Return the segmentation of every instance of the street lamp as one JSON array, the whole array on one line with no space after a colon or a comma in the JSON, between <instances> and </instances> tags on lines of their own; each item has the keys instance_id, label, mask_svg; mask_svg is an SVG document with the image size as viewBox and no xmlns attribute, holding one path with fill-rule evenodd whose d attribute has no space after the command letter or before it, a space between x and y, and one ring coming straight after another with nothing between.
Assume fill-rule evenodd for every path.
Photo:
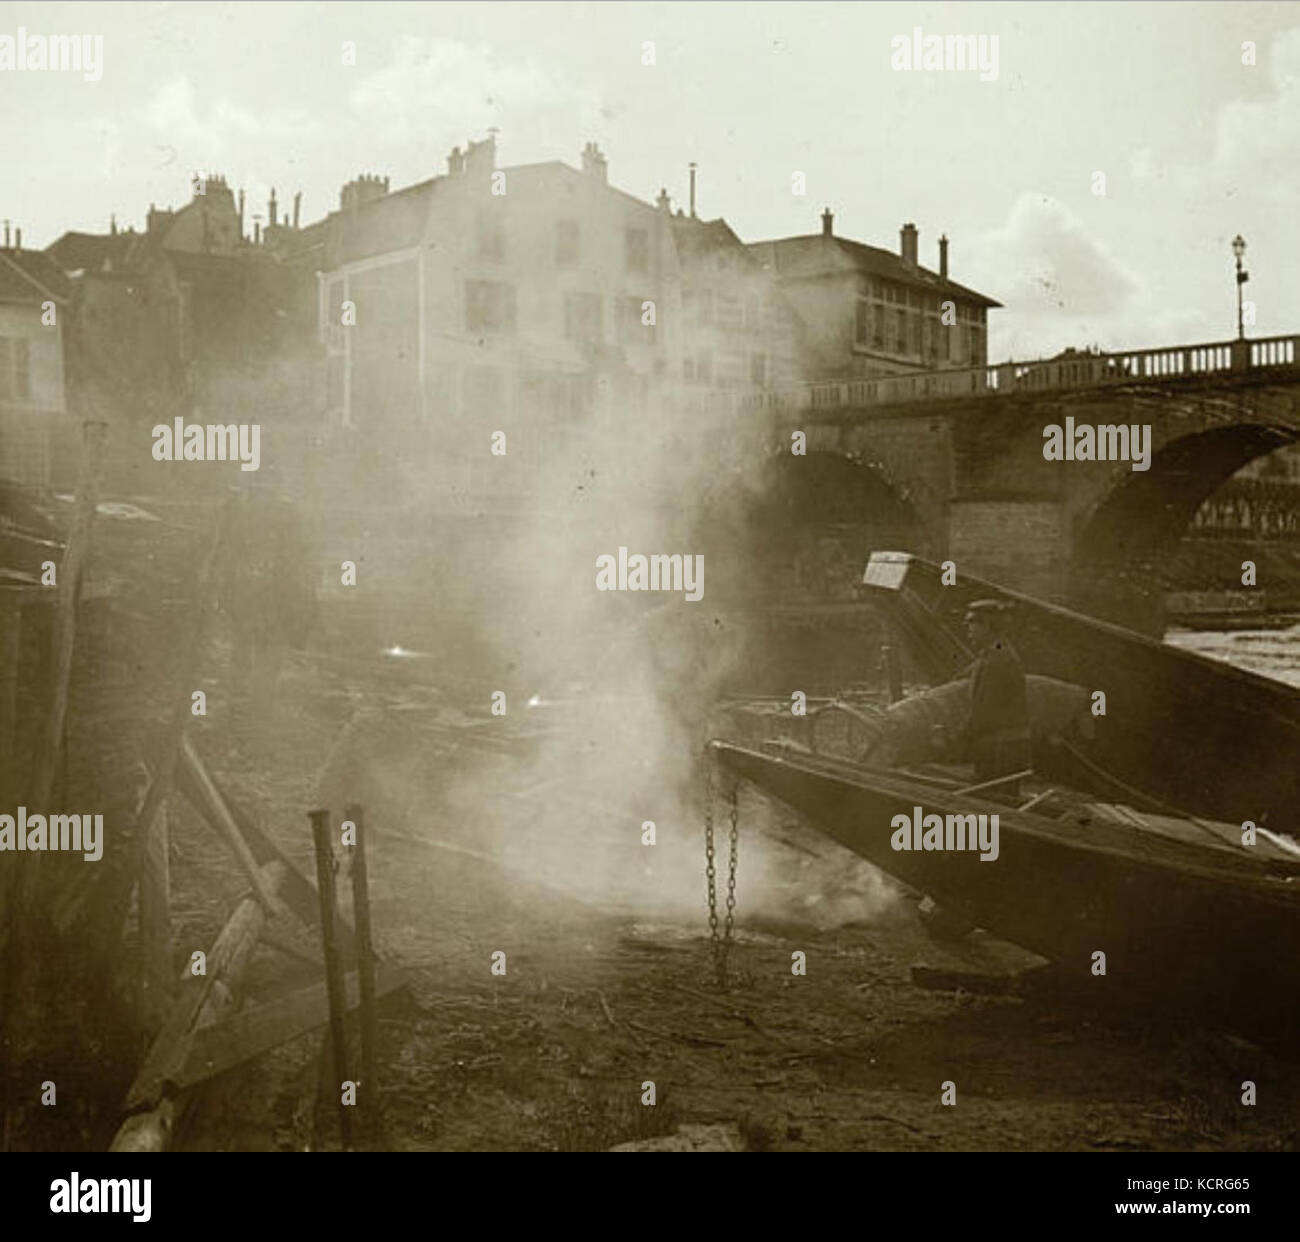
<instances>
[{"instance_id":1,"label":"street lamp","mask_svg":"<svg viewBox=\"0 0 1300 1242\"><path fill-rule=\"evenodd\" d=\"M1245 240L1238 234L1231 243L1232 250L1236 260L1236 273L1238 312L1238 340L1244 340L1243 296L1242 287L1249 279L1249 274L1243 268L1242 262L1246 246Z\"/></svg>"}]
</instances>

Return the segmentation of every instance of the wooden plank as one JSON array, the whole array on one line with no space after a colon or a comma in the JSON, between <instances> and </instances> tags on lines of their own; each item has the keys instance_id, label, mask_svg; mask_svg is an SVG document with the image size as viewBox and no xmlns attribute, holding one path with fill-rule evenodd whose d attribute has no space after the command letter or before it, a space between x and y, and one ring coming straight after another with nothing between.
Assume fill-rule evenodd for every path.
<instances>
[{"instance_id":1,"label":"wooden plank","mask_svg":"<svg viewBox=\"0 0 1300 1242\"><path fill-rule=\"evenodd\" d=\"M258 897L271 915L287 914L288 910L276 895L263 884L259 865L248 843L221 796L212 783L189 738L182 734L180 738L180 761L193 781L186 790L197 795L197 806L209 823L228 844Z\"/></svg>"},{"instance_id":2,"label":"wooden plank","mask_svg":"<svg viewBox=\"0 0 1300 1242\"><path fill-rule=\"evenodd\" d=\"M154 817L145 846L139 881L139 919L142 960L141 999L144 1011L155 1016L166 1013L172 985L172 954L169 895L169 837L167 811L163 805Z\"/></svg>"},{"instance_id":3,"label":"wooden plank","mask_svg":"<svg viewBox=\"0 0 1300 1242\"><path fill-rule=\"evenodd\" d=\"M339 1118L342 1146L346 1151L352 1148L352 1116L350 1106L342 1102L341 1094L342 1083L348 1080L343 969L336 939L336 907L333 854L328 810L319 810L309 813L317 864L317 874L323 949L326 963L326 978L330 1017L330 1040L333 1048L334 1092L339 1099Z\"/></svg>"},{"instance_id":4,"label":"wooden plank","mask_svg":"<svg viewBox=\"0 0 1300 1242\"><path fill-rule=\"evenodd\" d=\"M167 1022L156 1038L127 1094L124 1109L129 1111L157 1103L184 1056L185 1038L202 1020L218 980L230 992L256 944L265 920L265 909L259 900L249 895L240 901L208 952L205 976L192 976L188 964L181 976L180 995ZM268 886L276 886L283 881L283 870L277 863L267 863L263 879Z\"/></svg>"},{"instance_id":5,"label":"wooden plank","mask_svg":"<svg viewBox=\"0 0 1300 1242\"><path fill-rule=\"evenodd\" d=\"M286 868L287 874L278 895L300 919L303 925L313 931L318 927L319 909L316 890L292 858L275 844L212 774L207 772L208 781L219 795L259 863L278 861ZM340 911L336 918L336 929L340 950L347 968L355 968L355 937L352 927ZM181 765L178 769L178 785L186 794L193 786L193 780Z\"/></svg>"},{"instance_id":6,"label":"wooden plank","mask_svg":"<svg viewBox=\"0 0 1300 1242\"><path fill-rule=\"evenodd\" d=\"M325 1024L329 1018L328 987L324 980L246 1010L212 1025L196 1029L188 1038L184 1063L172 1080L180 1089L189 1088ZM408 983L406 972L381 964L375 986L377 997L383 997ZM346 1009L356 1009L360 1001L359 977L355 970L345 977Z\"/></svg>"},{"instance_id":7,"label":"wooden plank","mask_svg":"<svg viewBox=\"0 0 1300 1242\"><path fill-rule=\"evenodd\" d=\"M17 768L14 743L16 735L17 709L24 590L0 588L0 788L7 790L16 788Z\"/></svg>"},{"instance_id":8,"label":"wooden plank","mask_svg":"<svg viewBox=\"0 0 1300 1242\"><path fill-rule=\"evenodd\" d=\"M97 480L106 427L105 423L88 421L83 426L83 458L72 526L62 563L58 567L57 589L58 594L52 634L52 691L34 764L27 804L42 809L49 805L55 772L62 750L69 684L75 643L76 613L83 567L88 552L97 500ZM39 857L38 853L27 860L29 864Z\"/></svg>"},{"instance_id":9,"label":"wooden plank","mask_svg":"<svg viewBox=\"0 0 1300 1242\"><path fill-rule=\"evenodd\" d=\"M358 972L360 984L360 1004L362 1059L363 1118L369 1123L373 1134L377 1134L379 1126L377 1054L378 1032L375 1002L375 971L377 959L372 943L366 853L366 835L363 809L359 804L349 802L344 813L356 828L351 870L354 916L356 923Z\"/></svg>"},{"instance_id":10,"label":"wooden plank","mask_svg":"<svg viewBox=\"0 0 1300 1242\"><path fill-rule=\"evenodd\" d=\"M172 712L166 730L159 739L153 778L146 792L134 826L134 871L137 878L144 873L146 853L150 846L154 821L160 813L172 791L186 728L192 718L190 711L195 673L202 653L203 638L210 609L218 554L224 540L233 507L233 498L223 505L197 580L195 600L178 673L168 692Z\"/></svg>"}]
</instances>

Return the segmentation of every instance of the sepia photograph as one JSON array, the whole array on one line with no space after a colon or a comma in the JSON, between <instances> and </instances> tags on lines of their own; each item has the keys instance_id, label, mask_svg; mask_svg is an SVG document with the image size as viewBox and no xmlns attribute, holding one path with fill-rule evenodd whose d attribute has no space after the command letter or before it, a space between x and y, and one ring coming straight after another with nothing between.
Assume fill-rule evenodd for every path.
<instances>
[{"instance_id":1,"label":"sepia photograph","mask_svg":"<svg viewBox=\"0 0 1300 1242\"><path fill-rule=\"evenodd\" d=\"M174 1226L193 1220L192 1173L140 1169L124 1152L242 1153L252 1182L280 1195L283 1154L520 1153L871 1153L876 1178L932 1197L931 1153L981 1154L952 1180L954 1197L1045 1175L1047 1200L1008 1198L1007 1214L1262 1216L1287 1195L1280 1155L1300 1146L1300 2L999 2L18 2L2 1L0 40L0 1146L0 1185L33 1223L81 1212ZM330 1224L334 1173L311 1164L300 1222Z\"/></svg>"}]
</instances>

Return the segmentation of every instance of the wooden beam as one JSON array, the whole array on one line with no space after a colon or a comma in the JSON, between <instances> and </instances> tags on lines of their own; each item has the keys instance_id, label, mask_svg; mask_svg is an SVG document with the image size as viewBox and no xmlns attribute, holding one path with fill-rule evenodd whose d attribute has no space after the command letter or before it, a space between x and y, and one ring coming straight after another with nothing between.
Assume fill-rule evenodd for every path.
<instances>
[{"instance_id":1,"label":"wooden beam","mask_svg":"<svg viewBox=\"0 0 1300 1242\"><path fill-rule=\"evenodd\" d=\"M139 911L140 947L142 955L141 998L143 1008L155 1020L166 1012L170 996L173 969L170 919L169 832L166 806L161 806L154 817L145 846L139 878Z\"/></svg>"},{"instance_id":2,"label":"wooden beam","mask_svg":"<svg viewBox=\"0 0 1300 1242\"><path fill-rule=\"evenodd\" d=\"M106 423L87 421L83 426L83 456L72 526L62 561L58 568L57 601L52 634L52 690L34 765L27 804L42 809L48 805L55 773L62 751L69 685L75 642L76 614L82 571L88 552L97 501L97 483ZM38 854L28 859L29 864L38 858Z\"/></svg>"},{"instance_id":3,"label":"wooden beam","mask_svg":"<svg viewBox=\"0 0 1300 1242\"><path fill-rule=\"evenodd\" d=\"M378 1027L375 1006L375 971L377 960L372 944L366 851L366 835L363 809L358 803L348 803L344 814L356 827L351 870L354 918L356 923L358 972L359 978L362 1058L363 1118L369 1125L372 1136L378 1136L380 1123L377 1060Z\"/></svg>"},{"instance_id":4,"label":"wooden beam","mask_svg":"<svg viewBox=\"0 0 1300 1242\"><path fill-rule=\"evenodd\" d=\"M148 866L147 856L158 847L154 826L172 791L182 742L189 722L194 676L201 656L203 639L210 608L218 556L233 509L233 498L221 508L213 536L200 569L179 672L168 690L171 712L166 731L159 739L153 771L154 777L147 789L134 824L134 874L140 884L140 912L143 926L146 910L146 899L142 882ZM256 892L261 880L249 876ZM151 879L157 881L157 867L153 865ZM149 971L149 957L145 955L145 970Z\"/></svg>"},{"instance_id":5,"label":"wooden beam","mask_svg":"<svg viewBox=\"0 0 1300 1242\"><path fill-rule=\"evenodd\" d=\"M263 882L260 869L248 843L220 794L212 783L189 738L182 734L179 742L180 760L191 780L186 786L187 792L196 795L198 808L227 843L257 896L270 915L283 915L289 913L284 904Z\"/></svg>"},{"instance_id":6,"label":"wooden beam","mask_svg":"<svg viewBox=\"0 0 1300 1242\"><path fill-rule=\"evenodd\" d=\"M205 767L195 750L194 757L196 768L204 772L212 788L216 790L258 862L279 861L287 870L287 875L278 895L300 919L305 928L318 927L319 908L316 890L295 862L271 840L221 783ZM340 912L336 919L336 929L340 950L349 969L355 967L355 938L351 926ZM194 801L190 791L197 789L195 778L188 773L185 764L180 764L177 771L178 788Z\"/></svg>"},{"instance_id":7,"label":"wooden beam","mask_svg":"<svg viewBox=\"0 0 1300 1242\"><path fill-rule=\"evenodd\" d=\"M196 1029L188 1039L184 1064L174 1078L175 1085L184 1090L321 1026L329 1020L328 985L321 981L243 1011L212 1025ZM376 996L385 996L408 982L405 972L381 964L376 986ZM345 976L346 1009L355 1009L360 1001L359 973L353 972Z\"/></svg>"},{"instance_id":8,"label":"wooden beam","mask_svg":"<svg viewBox=\"0 0 1300 1242\"><path fill-rule=\"evenodd\" d=\"M124 1107L128 1111L159 1103L165 1093L167 1085L183 1063L187 1037L194 1028L215 1017L222 1007L220 996L214 1001L214 990L219 982L227 995L232 992L257 942L266 918L265 906L251 895L241 899L207 954L205 975L192 976L188 962L181 976L179 997L166 1024L156 1038L127 1094ZM284 870L278 863L267 863L263 872L263 882L273 890L284 880Z\"/></svg>"},{"instance_id":9,"label":"wooden beam","mask_svg":"<svg viewBox=\"0 0 1300 1242\"><path fill-rule=\"evenodd\" d=\"M326 978L330 1015L330 1037L333 1050L334 1094L338 1101L342 1146L346 1151L352 1148L352 1118L350 1106L341 1101L342 1083L348 1080L343 969L337 944L335 927L336 909L333 850L329 824L330 816L326 809L309 813L316 858L323 949L326 963Z\"/></svg>"}]
</instances>

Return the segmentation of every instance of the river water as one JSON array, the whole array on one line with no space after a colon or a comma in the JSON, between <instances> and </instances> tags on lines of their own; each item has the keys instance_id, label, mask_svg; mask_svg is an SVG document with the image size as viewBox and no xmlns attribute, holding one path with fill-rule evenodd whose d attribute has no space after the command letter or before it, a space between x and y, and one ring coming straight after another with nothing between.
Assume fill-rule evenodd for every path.
<instances>
[{"instance_id":1,"label":"river water","mask_svg":"<svg viewBox=\"0 0 1300 1242\"><path fill-rule=\"evenodd\" d=\"M1221 632L1209 631L1175 630L1167 633L1165 640L1169 644L1213 658L1220 659L1244 669L1300 687L1300 622L1281 629L1252 629Z\"/></svg>"}]
</instances>

